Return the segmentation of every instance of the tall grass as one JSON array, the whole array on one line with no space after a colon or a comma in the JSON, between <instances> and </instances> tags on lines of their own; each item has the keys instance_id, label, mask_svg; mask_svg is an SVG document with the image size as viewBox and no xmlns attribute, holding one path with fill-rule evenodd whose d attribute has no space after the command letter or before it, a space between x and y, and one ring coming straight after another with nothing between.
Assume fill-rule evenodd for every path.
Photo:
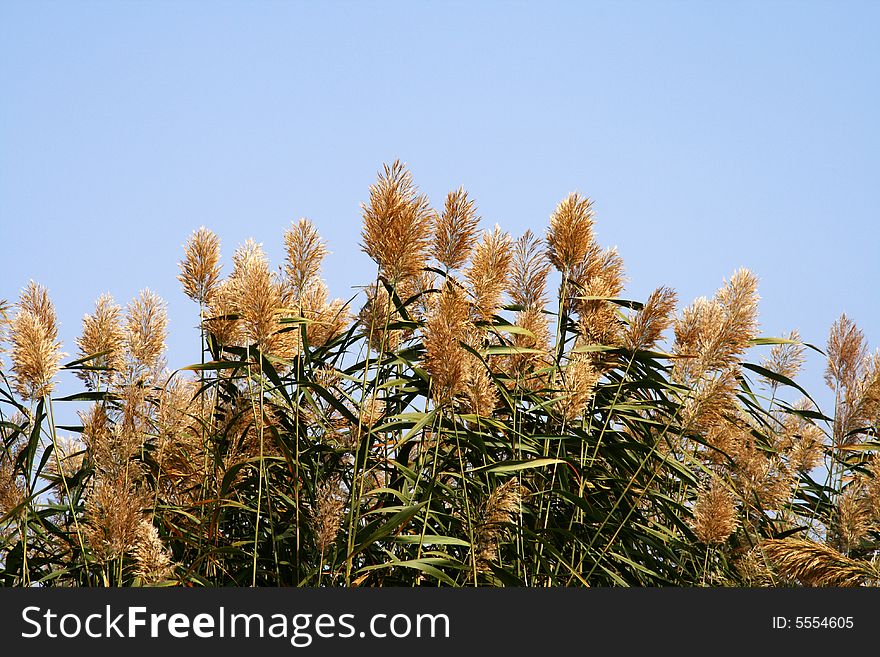
<instances>
[{"instance_id":1,"label":"tall grass","mask_svg":"<svg viewBox=\"0 0 880 657\"><path fill-rule=\"evenodd\" d=\"M591 200L572 193L554 209L544 240L529 232L517 239L498 228L480 235L475 204L463 189L449 193L442 211L434 211L400 162L383 168L363 207L362 245L377 267L363 277L363 292L348 302L330 299L319 272L327 249L310 221L294 222L283 236L287 258L276 274L259 244L248 241L234 252L230 276L221 278L219 238L204 227L193 233L185 249L179 275L184 291L198 306L200 333L194 364L171 371L164 361L167 320L163 301L146 289L124 309L104 295L84 321L74 361L62 363L54 308L45 289L31 283L14 305L0 304L7 353L1 363L0 579L5 585L580 586L677 586L872 585L880 581L876 558L880 533L880 355L869 356L864 336L845 315L835 322L825 352L804 343L796 333L777 339L758 336L757 278L745 269L734 272L715 294L679 310L675 291L661 286L642 302L623 298L624 272L621 256L595 241ZM827 416L794 380L810 351L825 359L836 406ZM79 426L57 426L56 405L87 402ZM83 381L82 393L53 398L56 377L71 374ZM561 282L552 300L548 282L554 268Z\"/></svg>"}]
</instances>

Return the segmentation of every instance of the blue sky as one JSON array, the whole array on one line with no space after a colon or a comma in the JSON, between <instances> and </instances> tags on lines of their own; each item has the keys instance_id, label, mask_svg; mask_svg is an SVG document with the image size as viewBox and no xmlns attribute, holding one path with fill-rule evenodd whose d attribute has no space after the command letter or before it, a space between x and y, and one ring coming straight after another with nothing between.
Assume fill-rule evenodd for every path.
<instances>
[{"instance_id":1,"label":"blue sky","mask_svg":"<svg viewBox=\"0 0 880 657\"><path fill-rule=\"evenodd\" d=\"M761 276L763 334L772 335L798 327L806 340L823 345L829 325L843 310L858 321L875 347L880 346L878 190L880 181L880 2L420 2L0 2L0 298L14 299L31 277L48 286L60 312L65 350L72 353L81 318L101 292L110 291L122 304L147 285L168 300L172 327L169 358L174 367L197 361L196 309L183 295L175 278L182 244L192 229L205 224L222 236L225 260L247 236L263 243L276 265L282 263L281 235L290 221L306 215L315 222L331 248L324 270L333 294L346 297L372 277L373 266L359 250L360 204L383 161L407 161L417 183L438 206L448 190L464 185L476 200L487 228L497 222L512 233L543 229L556 202L575 189L595 199L599 239L618 247L627 264L630 298L642 298L659 283L675 286L684 302L713 291L740 265ZM812 357L806 380L812 390L821 386L821 359Z\"/></svg>"}]
</instances>

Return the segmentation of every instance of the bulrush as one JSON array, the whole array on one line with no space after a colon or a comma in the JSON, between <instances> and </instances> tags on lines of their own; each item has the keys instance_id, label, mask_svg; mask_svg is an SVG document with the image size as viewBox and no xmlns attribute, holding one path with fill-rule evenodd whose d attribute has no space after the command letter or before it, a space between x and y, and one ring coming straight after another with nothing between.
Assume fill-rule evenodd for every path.
<instances>
[{"instance_id":1,"label":"bulrush","mask_svg":"<svg viewBox=\"0 0 880 657\"><path fill-rule=\"evenodd\" d=\"M84 364L90 368L100 368L96 370L85 369L77 372L77 376L82 379L90 390L96 390L103 384L108 385L124 366L126 333L122 324L122 311L109 294L102 294L95 303L95 310L93 314L86 314L83 318L81 335L76 341L79 348L79 358L91 358Z\"/></svg>"},{"instance_id":2,"label":"bulrush","mask_svg":"<svg viewBox=\"0 0 880 657\"><path fill-rule=\"evenodd\" d=\"M566 277L570 277L575 270L585 259L594 243L592 201L576 193L572 193L558 204L551 216L547 234L548 256L552 265Z\"/></svg>"},{"instance_id":3,"label":"bulrush","mask_svg":"<svg viewBox=\"0 0 880 657\"><path fill-rule=\"evenodd\" d=\"M39 399L51 393L55 384L54 379L60 367L61 353L61 345L58 339L58 326L54 307L45 288L31 281L21 295L17 312L12 321L9 336L11 344L10 356L13 374L13 384L20 397L31 400Z\"/></svg>"},{"instance_id":4,"label":"bulrush","mask_svg":"<svg viewBox=\"0 0 880 657\"><path fill-rule=\"evenodd\" d=\"M491 563L497 561L499 545L505 525L514 522L521 508L522 498L519 484L516 479L510 479L492 491L483 504L480 513L479 521L474 531L475 555L478 570L488 570Z\"/></svg>"},{"instance_id":5,"label":"bulrush","mask_svg":"<svg viewBox=\"0 0 880 657\"><path fill-rule=\"evenodd\" d=\"M462 188L449 192L446 198L443 212L439 217L436 224L430 250L431 254L440 265L448 271L461 268L469 258L478 238L477 228L479 221L473 199L469 199L466 191Z\"/></svg>"},{"instance_id":6,"label":"bulrush","mask_svg":"<svg viewBox=\"0 0 880 657\"><path fill-rule=\"evenodd\" d=\"M509 234L503 231L496 225L492 232L485 232L482 238L475 248L470 266L465 273L474 301L475 319L489 321L500 308L503 294L507 288L507 279L512 259L511 239Z\"/></svg>"},{"instance_id":7,"label":"bulrush","mask_svg":"<svg viewBox=\"0 0 880 657\"><path fill-rule=\"evenodd\" d=\"M736 529L738 522L734 497L730 490L714 475L711 484L699 491L694 508L693 530L699 541L705 544L720 544L727 540Z\"/></svg>"},{"instance_id":8,"label":"bulrush","mask_svg":"<svg viewBox=\"0 0 880 657\"><path fill-rule=\"evenodd\" d=\"M291 226L284 234L284 241L286 254L284 270L286 287L289 288L294 304L299 302L307 290L319 276L323 260L328 253L325 243L310 220L303 218Z\"/></svg>"},{"instance_id":9,"label":"bulrush","mask_svg":"<svg viewBox=\"0 0 880 657\"><path fill-rule=\"evenodd\" d=\"M144 289L128 305L124 324L125 344L131 363L138 375L154 372L160 364L164 353L168 321L165 303L160 297L148 289Z\"/></svg>"},{"instance_id":10,"label":"bulrush","mask_svg":"<svg viewBox=\"0 0 880 657\"><path fill-rule=\"evenodd\" d=\"M654 348L662 338L664 333L672 323L672 315L675 311L677 300L676 292L670 288L662 286L654 290L648 297L642 308L631 318L624 332L624 345L632 351L647 350Z\"/></svg>"},{"instance_id":11,"label":"bulrush","mask_svg":"<svg viewBox=\"0 0 880 657\"><path fill-rule=\"evenodd\" d=\"M380 273L395 284L405 278L417 275L425 265L432 231L433 213L425 196L419 195L412 181L412 176L398 159L390 167L386 164L376 183L370 187L370 201L362 206L363 213L362 248L380 267Z\"/></svg>"},{"instance_id":12,"label":"bulrush","mask_svg":"<svg viewBox=\"0 0 880 657\"><path fill-rule=\"evenodd\" d=\"M185 257L179 264L180 272L178 279L182 284L184 292L188 297L202 305L207 303L220 279L220 240L214 232L202 226L191 234L185 245Z\"/></svg>"},{"instance_id":13,"label":"bulrush","mask_svg":"<svg viewBox=\"0 0 880 657\"><path fill-rule=\"evenodd\" d=\"M275 333L277 329L277 314L281 304L281 288L271 272L268 260L261 246L249 238L233 255L233 271L230 277L230 283L234 292L234 302L242 323L243 334L249 344L253 344L270 353L275 341Z\"/></svg>"}]
</instances>

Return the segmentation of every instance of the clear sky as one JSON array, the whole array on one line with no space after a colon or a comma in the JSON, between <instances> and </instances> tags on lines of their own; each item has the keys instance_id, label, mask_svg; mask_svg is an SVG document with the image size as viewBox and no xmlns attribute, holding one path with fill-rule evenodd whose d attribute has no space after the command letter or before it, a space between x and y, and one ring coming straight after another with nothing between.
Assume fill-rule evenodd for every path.
<instances>
[{"instance_id":1,"label":"clear sky","mask_svg":"<svg viewBox=\"0 0 880 657\"><path fill-rule=\"evenodd\" d=\"M225 260L247 236L263 243L276 265L282 263L281 235L290 221L305 215L314 221L333 250L324 269L333 294L345 296L372 277L375 268L358 248L361 204L382 163L398 158L407 162L420 188L439 206L448 190L464 185L475 198L487 228L497 222L513 233L543 229L557 201L575 189L594 199L601 243L618 247L628 266L630 298L642 298L659 283L675 286L684 302L713 291L740 265L761 276L762 330L769 336L798 327L806 340L823 345L831 322L845 310L880 347L878 191L880 184L880 2L297 2L49 2L0 0L0 297L13 300L31 277L48 286L60 313L65 350L73 354L82 316L104 290L123 304L147 285L168 300L171 320L170 363L178 367L198 360L195 307L183 295L175 278L183 241L202 223L222 236ZM806 379L810 388L820 387L822 362L814 356Z\"/></svg>"}]
</instances>

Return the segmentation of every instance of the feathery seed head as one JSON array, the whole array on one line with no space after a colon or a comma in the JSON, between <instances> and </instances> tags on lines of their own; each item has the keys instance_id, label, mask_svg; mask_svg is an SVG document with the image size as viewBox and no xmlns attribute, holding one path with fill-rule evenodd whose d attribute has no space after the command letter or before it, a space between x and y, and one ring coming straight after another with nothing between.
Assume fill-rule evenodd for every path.
<instances>
[{"instance_id":1,"label":"feathery seed head","mask_svg":"<svg viewBox=\"0 0 880 657\"><path fill-rule=\"evenodd\" d=\"M261 246L249 238L233 255L233 271L229 279L234 291L234 296L245 339L270 353L275 345L275 334L277 327L277 315L282 302L281 287L276 281L270 269L268 259Z\"/></svg>"},{"instance_id":2,"label":"feathery seed head","mask_svg":"<svg viewBox=\"0 0 880 657\"><path fill-rule=\"evenodd\" d=\"M144 289L128 305L124 324L125 346L136 370L150 372L157 368L164 353L168 320L165 302L157 295L148 289Z\"/></svg>"},{"instance_id":3,"label":"feathery seed head","mask_svg":"<svg viewBox=\"0 0 880 657\"><path fill-rule=\"evenodd\" d=\"M303 293L319 275L322 263L328 252L325 244L311 221L302 217L298 222L293 224L284 234L284 240L286 251L285 272L287 285L292 289L294 302L298 302Z\"/></svg>"},{"instance_id":4,"label":"feathery seed head","mask_svg":"<svg viewBox=\"0 0 880 657\"><path fill-rule=\"evenodd\" d=\"M654 348L672 322L672 315L675 309L677 301L676 291L662 285L651 293L643 306L631 319L624 332L624 344L632 351L648 350Z\"/></svg>"},{"instance_id":5,"label":"feathery seed head","mask_svg":"<svg viewBox=\"0 0 880 657\"><path fill-rule=\"evenodd\" d=\"M470 267L466 270L466 277L471 286L476 314L476 319L489 321L500 308L503 294L507 287L508 272L513 258L510 236L496 225L492 232L485 232L475 249Z\"/></svg>"},{"instance_id":6,"label":"feathery seed head","mask_svg":"<svg viewBox=\"0 0 880 657\"><path fill-rule=\"evenodd\" d=\"M181 282L185 294L193 300L201 304L206 303L217 284L220 276L220 240L214 232L202 226L191 234L185 245L185 258L179 263L180 273L177 278Z\"/></svg>"},{"instance_id":7,"label":"feathery seed head","mask_svg":"<svg viewBox=\"0 0 880 657\"><path fill-rule=\"evenodd\" d=\"M391 281L397 282L403 278L415 275L424 268L433 225L434 215L425 196L419 195L412 181L412 176L398 159L390 166L386 165L377 182L370 187L370 202L362 205L364 222L362 233L363 249L379 266L381 272Z\"/></svg>"},{"instance_id":8,"label":"feathery seed head","mask_svg":"<svg viewBox=\"0 0 880 657\"><path fill-rule=\"evenodd\" d=\"M87 367L102 368L98 370L82 370L76 373L82 379L90 390L96 390L102 382L109 383L124 368L126 334L122 324L122 314L121 309L109 294L102 294L96 302L94 314L86 314L83 318L81 336L76 340L81 358L94 357L86 363Z\"/></svg>"},{"instance_id":9,"label":"feathery seed head","mask_svg":"<svg viewBox=\"0 0 880 657\"><path fill-rule=\"evenodd\" d=\"M594 243L592 201L576 193L572 193L557 205L550 219L550 224L547 235L548 257L553 266L565 276L570 276L585 259Z\"/></svg>"},{"instance_id":10,"label":"feathery seed head","mask_svg":"<svg viewBox=\"0 0 880 657\"><path fill-rule=\"evenodd\" d=\"M719 544L724 542L736 529L738 522L734 497L730 491L717 477L713 477L710 486L700 489L694 508L694 514L693 529L699 541L705 544Z\"/></svg>"},{"instance_id":11,"label":"feathery seed head","mask_svg":"<svg viewBox=\"0 0 880 657\"><path fill-rule=\"evenodd\" d=\"M546 304L546 287L550 266L546 253L543 248L542 241L533 234L531 230L527 230L514 244L510 279L508 292L513 303L521 306L527 310L537 309L542 310Z\"/></svg>"},{"instance_id":12,"label":"feathery seed head","mask_svg":"<svg viewBox=\"0 0 880 657\"><path fill-rule=\"evenodd\" d=\"M479 221L473 201L469 199L466 191L461 188L448 194L445 201L444 211L437 220L431 245L431 253L440 265L449 270L459 269L467 260L470 256L477 239L477 228Z\"/></svg>"}]
</instances>

